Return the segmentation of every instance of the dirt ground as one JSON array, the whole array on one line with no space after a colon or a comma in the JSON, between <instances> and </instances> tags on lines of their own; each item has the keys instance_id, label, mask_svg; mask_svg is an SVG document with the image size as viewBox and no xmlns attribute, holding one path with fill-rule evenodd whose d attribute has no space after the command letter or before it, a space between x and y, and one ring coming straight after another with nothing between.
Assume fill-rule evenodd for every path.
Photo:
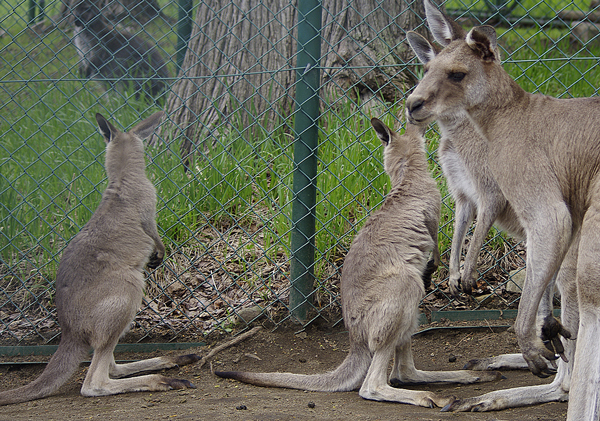
<instances>
[{"instance_id":1,"label":"dirt ground","mask_svg":"<svg viewBox=\"0 0 600 421\"><path fill-rule=\"evenodd\" d=\"M318 373L334 369L344 358L348 349L348 335L342 328L328 328L310 327L300 333L289 328L280 328L274 331L265 329L241 343L220 352L201 369L198 364L167 370L167 376L190 379L198 388L160 393L134 393L98 398L84 398L78 393L87 368L83 365L57 395L37 401L7 406L0 408L0 420L69 420L73 419L132 420L284 420L428 420L545 421L566 419L567 403L552 403L488 413L442 413L437 409L422 408L400 404L367 401L360 398L357 392L327 393L256 387L218 378L211 373L211 365L214 370L284 371L302 373ZM519 351L514 334L501 327L492 327L486 323L478 328L441 328L431 325L421 326L426 331L413 339L413 350L417 368L431 370L459 370L469 359ZM443 395L462 397L477 395L496 389L547 383L552 379L539 379L528 372L505 371L506 378L496 382L464 386L454 385L435 385L415 386L414 389L431 390ZM32 380L43 370L43 364L0 365L0 390L16 387ZM150 354L116 354L117 360L130 360L157 356L159 352ZM212 343L209 347L189 350L204 356L219 343ZM4 362L16 360L5 358Z\"/></svg>"}]
</instances>

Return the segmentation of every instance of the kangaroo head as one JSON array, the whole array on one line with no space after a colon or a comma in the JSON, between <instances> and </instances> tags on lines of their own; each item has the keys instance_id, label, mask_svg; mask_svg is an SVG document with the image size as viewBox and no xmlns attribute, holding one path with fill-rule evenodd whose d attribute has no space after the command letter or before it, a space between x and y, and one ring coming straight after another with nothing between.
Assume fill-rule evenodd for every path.
<instances>
[{"instance_id":1,"label":"kangaroo head","mask_svg":"<svg viewBox=\"0 0 600 421\"><path fill-rule=\"evenodd\" d=\"M108 24L102 14L102 10L97 5L90 2L81 2L74 8L73 13L74 18L73 21L75 27L80 30L87 29L91 30L94 32L98 32Z\"/></svg>"},{"instance_id":2,"label":"kangaroo head","mask_svg":"<svg viewBox=\"0 0 600 421\"><path fill-rule=\"evenodd\" d=\"M436 119L447 119L464 118L464 113L488 100L495 89L488 76L496 67L500 67L500 55L495 30L490 26L479 26L466 33L453 21L442 13L429 1L425 0L427 20L435 39L444 47L440 52L425 38L414 32L407 33L408 42L419 59L425 66L425 75L407 100L407 115L410 121L423 124Z\"/></svg>"},{"instance_id":3,"label":"kangaroo head","mask_svg":"<svg viewBox=\"0 0 600 421\"><path fill-rule=\"evenodd\" d=\"M162 120L165 112L159 111L139 123L127 132L122 132L115 127L100 114L96 114L96 119L100 130L107 145L106 152L106 169L109 180L113 174L116 174L134 166L144 165L144 149L143 140L151 135Z\"/></svg>"},{"instance_id":4,"label":"kangaroo head","mask_svg":"<svg viewBox=\"0 0 600 421\"><path fill-rule=\"evenodd\" d=\"M394 184L402 178L404 169L408 160L414 157L424 160L425 154L424 147L423 132L426 126L416 126L407 122L405 133L401 135L390 128L377 118L372 118L371 123L378 137L381 141L384 147L384 167L386 172Z\"/></svg>"}]
</instances>

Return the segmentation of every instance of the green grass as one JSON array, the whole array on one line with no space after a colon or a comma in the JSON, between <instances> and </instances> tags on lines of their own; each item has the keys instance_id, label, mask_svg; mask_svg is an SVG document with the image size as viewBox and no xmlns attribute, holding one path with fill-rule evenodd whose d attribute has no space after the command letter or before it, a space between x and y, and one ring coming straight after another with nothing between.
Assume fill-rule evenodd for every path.
<instances>
[{"instance_id":1,"label":"green grass","mask_svg":"<svg viewBox=\"0 0 600 421\"><path fill-rule=\"evenodd\" d=\"M98 111L117 120L127 128L157 110L156 106L106 92L94 82L81 81L76 71L77 55L61 27L39 38L24 29L25 2L20 2L12 13L0 21L2 28L14 36L0 38L0 177L0 258L12 270L35 270L52 279L63 246L87 221L96 207L106 183L103 165L104 144L95 126L94 114ZM264 227L264 249L267 254L288 253L292 197L293 147L289 134L282 129L258 137L250 144L238 136L246 128L222 125L215 132L216 142L205 149L188 173L184 173L179 157L179 144L163 144L148 149L148 173L158 191L158 223L168 247L173 250L197 243L197 234L208 227L240 226L246 229L254 224ZM389 181L382 168L380 143L373 132L367 117L348 104L345 108L325 111L320 121L316 243L318 262L333 261L343 255L371 210L379 206L389 188ZM564 32L553 30L545 35L526 28L501 34L501 42L509 53L506 68L526 90L555 95L589 96L597 94L598 78L597 68L599 51L574 50ZM437 178L445 200L440 227L440 247L443 252L449 249L452 229L453 206L439 168L432 159L431 171ZM175 33L168 31L161 35L161 44L167 53L174 53ZM401 115L401 104L394 104L383 118L390 126L398 125L393 115ZM432 130L428 135L428 151L435 159L438 137ZM159 35L161 28L156 26L148 29ZM53 2L50 7L56 12L59 2ZM317 264L317 277L325 269Z\"/></svg>"}]
</instances>

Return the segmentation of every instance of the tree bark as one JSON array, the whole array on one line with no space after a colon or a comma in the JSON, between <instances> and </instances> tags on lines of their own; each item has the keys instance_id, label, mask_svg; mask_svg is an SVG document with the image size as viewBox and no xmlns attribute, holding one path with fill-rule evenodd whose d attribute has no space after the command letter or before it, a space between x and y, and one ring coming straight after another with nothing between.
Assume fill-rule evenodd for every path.
<instances>
[{"instance_id":1,"label":"tree bark","mask_svg":"<svg viewBox=\"0 0 600 421\"><path fill-rule=\"evenodd\" d=\"M194 144L210 145L214 129L223 125L231 125L249 140L257 129L270 131L285 126L293 110L296 54L297 0L264 0L260 2L244 0L223 4L223 0L204 0L199 4L188 48L178 80L173 86L166 106L172 124L162 124L161 135L168 138L182 136L181 144L183 156L191 152ZM346 97L357 103L376 97L388 102L394 102L404 97L405 87L414 85L416 78L407 63L414 57L405 41L405 31L413 29L422 23L424 14L422 2L361 0L324 0L322 18L322 99L331 105L337 101L347 102Z\"/></svg>"}]
</instances>

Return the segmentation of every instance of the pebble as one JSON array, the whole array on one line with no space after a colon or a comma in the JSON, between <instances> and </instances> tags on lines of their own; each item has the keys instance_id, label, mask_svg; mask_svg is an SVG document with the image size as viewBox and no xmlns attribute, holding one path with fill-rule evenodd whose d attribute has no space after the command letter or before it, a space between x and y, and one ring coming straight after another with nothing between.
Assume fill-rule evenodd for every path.
<instances>
[{"instance_id":1,"label":"pebble","mask_svg":"<svg viewBox=\"0 0 600 421\"><path fill-rule=\"evenodd\" d=\"M235 408L238 410L247 410L247 409L246 405L240 405Z\"/></svg>"},{"instance_id":2,"label":"pebble","mask_svg":"<svg viewBox=\"0 0 600 421\"><path fill-rule=\"evenodd\" d=\"M456 362L457 358L455 355L451 354L450 354L448 359L450 363Z\"/></svg>"},{"instance_id":3,"label":"pebble","mask_svg":"<svg viewBox=\"0 0 600 421\"><path fill-rule=\"evenodd\" d=\"M308 407L312 409L316 407L314 406L316 406L314 402L310 401L312 402L308 402Z\"/></svg>"}]
</instances>

